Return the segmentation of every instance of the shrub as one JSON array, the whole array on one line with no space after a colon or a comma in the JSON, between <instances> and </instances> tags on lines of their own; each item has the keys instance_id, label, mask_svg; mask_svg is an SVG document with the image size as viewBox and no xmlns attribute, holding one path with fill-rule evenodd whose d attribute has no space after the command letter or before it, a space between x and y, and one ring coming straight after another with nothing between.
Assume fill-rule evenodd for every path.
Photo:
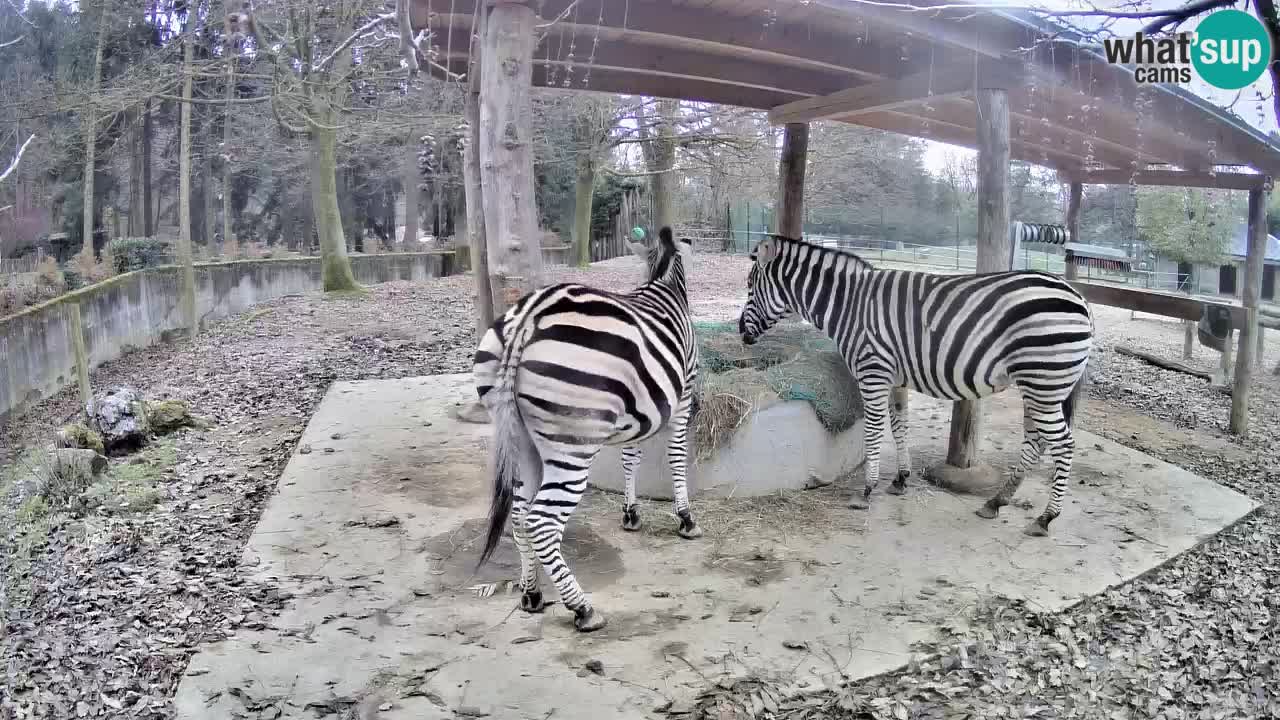
<instances>
[{"instance_id":1,"label":"shrub","mask_svg":"<svg viewBox=\"0 0 1280 720\"><path fill-rule=\"evenodd\" d=\"M118 239L111 242L104 253L104 258L109 250L116 272L123 273L168 264L173 261L173 247L170 241L158 238L139 237Z\"/></svg>"}]
</instances>

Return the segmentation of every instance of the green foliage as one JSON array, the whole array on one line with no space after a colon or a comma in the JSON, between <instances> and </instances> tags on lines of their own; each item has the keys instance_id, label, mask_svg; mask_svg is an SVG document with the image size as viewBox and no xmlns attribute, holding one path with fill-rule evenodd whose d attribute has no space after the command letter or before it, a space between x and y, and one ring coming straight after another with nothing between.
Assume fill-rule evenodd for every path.
<instances>
[{"instance_id":1,"label":"green foliage","mask_svg":"<svg viewBox=\"0 0 1280 720\"><path fill-rule=\"evenodd\" d=\"M110 254L114 261L116 272L121 273L172 263L174 258L174 248L170 241L158 238L124 238L111 241L108 246Z\"/></svg>"},{"instance_id":2,"label":"green foliage","mask_svg":"<svg viewBox=\"0 0 1280 720\"><path fill-rule=\"evenodd\" d=\"M1218 264L1229 247L1232 233L1243 216L1238 199L1234 201L1229 191L1190 189L1166 189L1144 188L1138 191L1137 213L1139 234L1153 251L1176 262L1213 265Z\"/></svg>"}]
</instances>

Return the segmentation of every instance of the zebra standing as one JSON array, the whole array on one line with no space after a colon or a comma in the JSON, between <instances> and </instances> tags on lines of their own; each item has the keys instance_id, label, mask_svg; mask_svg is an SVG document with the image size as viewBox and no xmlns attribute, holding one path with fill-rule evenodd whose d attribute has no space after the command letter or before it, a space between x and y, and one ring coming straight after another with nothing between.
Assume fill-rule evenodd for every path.
<instances>
[{"instance_id":1,"label":"zebra standing","mask_svg":"<svg viewBox=\"0 0 1280 720\"><path fill-rule=\"evenodd\" d=\"M593 608L565 562L560 547L566 524L585 491L590 464L603 445L621 445L626 488L623 527L629 531L640 528L633 474L642 454L638 444L671 424L668 452L680 535L691 540L703 534L690 512L686 483L687 461L686 443L698 360L696 343L689 316L685 264L692 251L690 239L673 240L671 229L664 227L654 248L632 242L631 249L648 262L648 281L630 293L616 294L577 284L554 285L526 295L487 331L476 352L474 372L477 391L494 422L493 453L495 484L486 544L479 563L483 564L495 550L510 514L521 565L522 610L536 614L544 608L535 558L555 585L564 605L575 613L575 627L585 633L605 626L604 614Z\"/></svg>"},{"instance_id":2,"label":"zebra standing","mask_svg":"<svg viewBox=\"0 0 1280 720\"><path fill-rule=\"evenodd\" d=\"M1001 489L976 512L984 518L994 518L1018 489L1027 471L1037 464L1047 444L1056 464L1048 507L1025 529L1026 535L1046 536L1050 522L1060 514L1073 458L1072 418L1074 391L1082 384L1092 344L1093 322L1088 304L1066 281L1046 273L1022 271L952 276L897 270L878 270L853 253L821 247L801 240L773 236L760 242L752 255L754 262L748 276L748 299L738 324L744 343L751 344L788 311L794 311L834 340L857 380L865 408L866 485L861 497L850 503L852 508L867 509L879 476L879 456L886 414L889 418L898 458L898 472L889 492L902 495L910 471L906 408L889 407L892 388L903 387L947 400L976 400L1016 385L1024 397L1024 434L1020 460Z\"/></svg>"}]
</instances>

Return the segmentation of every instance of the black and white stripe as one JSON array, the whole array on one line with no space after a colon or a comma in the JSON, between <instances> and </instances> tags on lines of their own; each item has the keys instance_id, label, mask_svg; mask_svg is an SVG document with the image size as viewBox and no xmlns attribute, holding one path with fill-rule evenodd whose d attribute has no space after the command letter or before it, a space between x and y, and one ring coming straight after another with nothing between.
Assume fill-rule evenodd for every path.
<instances>
[{"instance_id":1,"label":"black and white stripe","mask_svg":"<svg viewBox=\"0 0 1280 720\"><path fill-rule=\"evenodd\" d=\"M1024 397L1024 436L1020 460L1001 489L977 513L991 519L1009 501L1047 446L1055 461L1054 483L1047 508L1025 531L1032 535L1046 535L1049 523L1060 514L1073 458L1072 417L1074 393L1083 382L1093 340L1093 322L1088 304L1066 281L1046 273L1022 271L952 276L897 270L878 270L852 253L820 247L803 241L774 236L758 244L748 280L748 299L739 323L743 341L749 344L791 310L833 338L856 378L865 404L866 484L862 496L850 505L865 509L878 480L880 447L887 415L898 454L898 474L889 492L901 495L910 472L906 409L889 407L892 389L903 387L947 400L978 399L1016 385Z\"/></svg>"},{"instance_id":2,"label":"black and white stripe","mask_svg":"<svg viewBox=\"0 0 1280 720\"><path fill-rule=\"evenodd\" d=\"M689 316L684 263L691 252L690 240L674 241L670 228L662 228L655 248L633 243L631 248L648 262L648 281L630 293L618 294L576 284L553 285L525 296L487 331L476 352L474 372L478 394L492 417L495 490L482 564L496 549L509 514L521 560L522 609L538 613L544 606L536 572L539 564L555 585L564 605L574 612L576 628L587 632L605 626L604 616L592 606L562 557L561 544L567 522L586 488L590 464L603 445L622 445L626 493L623 528L639 529L633 472L640 459L639 443L671 425L671 439L668 450L680 535L691 539L703 533L692 517L688 502L686 441L698 361L696 344Z\"/></svg>"}]
</instances>

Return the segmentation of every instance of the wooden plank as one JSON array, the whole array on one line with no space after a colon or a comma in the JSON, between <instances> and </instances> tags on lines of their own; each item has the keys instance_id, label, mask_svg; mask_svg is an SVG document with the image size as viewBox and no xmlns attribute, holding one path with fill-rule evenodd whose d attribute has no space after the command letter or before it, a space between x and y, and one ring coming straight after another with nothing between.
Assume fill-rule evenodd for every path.
<instances>
[{"instance_id":1,"label":"wooden plank","mask_svg":"<svg viewBox=\"0 0 1280 720\"><path fill-rule=\"evenodd\" d=\"M477 296L476 341L477 345L495 321L494 298L485 230L485 219L479 154L480 132L480 91L478 73L470 78L464 100L464 117L467 127L466 143L463 150L463 176L465 191L464 196L471 270L475 279ZM479 18L480 28L483 37L483 18Z\"/></svg>"},{"instance_id":2,"label":"wooden plank","mask_svg":"<svg viewBox=\"0 0 1280 720\"><path fill-rule=\"evenodd\" d=\"M1233 327L1240 327L1244 319L1243 308L1224 303L1208 302L1184 295L1178 295L1142 289L1077 281L1071 281L1072 286L1090 303L1133 310L1173 318L1199 322L1206 306L1224 307L1231 317Z\"/></svg>"},{"instance_id":3,"label":"wooden plank","mask_svg":"<svg viewBox=\"0 0 1280 720\"><path fill-rule=\"evenodd\" d=\"M1244 434L1248 427L1248 412L1250 388L1256 359L1255 352L1256 338L1259 332L1259 310L1262 275L1268 238L1268 225L1266 215L1266 190L1253 188L1249 193L1248 243L1242 299L1245 318L1240 328L1240 346L1237 354L1229 429L1233 434Z\"/></svg>"},{"instance_id":4,"label":"wooden plank","mask_svg":"<svg viewBox=\"0 0 1280 720\"><path fill-rule=\"evenodd\" d=\"M1136 358L1155 366L1165 369L1190 375L1208 381L1213 379L1210 373L1193 368L1182 363L1163 359L1153 355L1126 347L1117 345L1113 350L1118 354Z\"/></svg>"},{"instance_id":5,"label":"wooden plank","mask_svg":"<svg viewBox=\"0 0 1280 720\"><path fill-rule=\"evenodd\" d=\"M809 133L809 126L805 123L788 123L785 127L778 174L779 178L777 225L776 232L787 237L800 238L803 233L804 207L804 193Z\"/></svg>"},{"instance_id":6,"label":"wooden plank","mask_svg":"<svg viewBox=\"0 0 1280 720\"><path fill-rule=\"evenodd\" d=\"M1009 233L1009 198L1010 122L1007 90L995 88L982 88L977 91L977 124L979 149L977 179L978 216L977 221L977 273L1010 269L1012 239ZM970 468L978 463L981 423L980 407L978 401L961 401L953 404L946 464L960 468Z\"/></svg>"},{"instance_id":7,"label":"wooden plank","mask_svg":"<svg viewBox=\"0 0 1280 720\"><path fill-rule=\"evenodd\" d=\"M1023 82L1014 65L982 65L976 66L952 66L938 70L931 68L921 72L846 89L823 96L794 101L769 110L770 123L808 122L840 116L845 117L894 108L899 106L968 93L981 86L1005 88L1018 85Z\"/></svg>"},{"instance_id":8,"label":"wooden plank","mask_svg":"<svg viewBox=\"0 0 1280 720\"><path fill-rule=\"evenodd\" d=\"M1065 221L1069 242L1075 243L1079 241L1079 216L1081 207L1083 191L1083 184L1076 182L1071 182L1069 188L1069 195ZM1075 262L1074 255L1070 250L1065 250L1065 256L1066 262L1064 275L1067 280L1076 280L1078 276L1078 267Z\"/></svg>"},{"instance_id":9,"label":"wooden plank","mask_svg":"<svg viewBox=\"0 0 1280 720\"><path fill-rule=\"evenodd\" d=\"M1219 172L1213 173L1197 171L1170 170L1166 169L1116 170L1104 169L1073 173L1068 176L1072 181L1093 184L1123 185L1133 183L1150 186L1190 187L1241 190L1267 189L1271 186L1272 180L1271 175L1234 172Z\"/></svg>"}]
</instances>

